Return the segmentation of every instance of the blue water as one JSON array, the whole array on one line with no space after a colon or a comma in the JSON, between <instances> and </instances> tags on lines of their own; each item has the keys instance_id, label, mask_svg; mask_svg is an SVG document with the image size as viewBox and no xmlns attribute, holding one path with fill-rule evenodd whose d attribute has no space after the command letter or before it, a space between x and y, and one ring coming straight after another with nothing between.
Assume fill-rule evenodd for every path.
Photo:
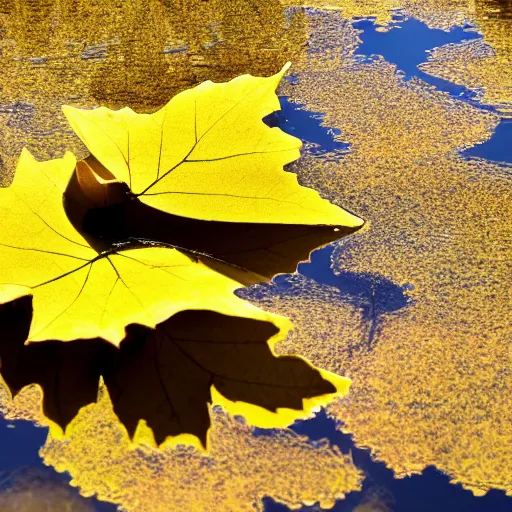
<instances>
[{"instance_id":1,"label":"blue water","mask_svg":"<svg viewBox=\"0 0 512 512\"><path fill-rule=\"evenodd\" d=\"M447 476L432 467L428 467L422 474L395 480L392 470L387 469L383 463L373 461L368 451L355 447L351 436L338 431L334 421L321 411L314 419L301 422L292 427L298 434L305 435L313 441L327 438L331 444L340 448L343 453L352 455L355 465L366 473L362 491L348 494L344 500L338 502L332 510L339 512L351 512L360 502L365 492L379 486L386 488L394 498L395 503L389 507L395 512L483 512L510 512L512 508L512 499L500 491L493 490L483 497L475 498L471 492L465 490L459 485L450 484ZM270 499L265 499L265 510L269 512L283 512L290 509ZM303 512L312 508L302 507Z\"/></svg>"},{"instance_id":2,"label":"blue water","mask_svg":"<svg viewBox=\"0 0 512 512\"><path fill-rule=\"evenodd\" d=\"M406 18L398 13L393 16L393 29L387 32L377 32L378 25L368 18L353 22L354 27L363 31L359 37L362 41L355 55L360 55L363 62L371 60L377 56L381 56L388 62L395 64L398 72L402 74L405 82L417 78L433 86L438 90L447 93L454 98L468 103L478 108L490 111L496 111L493 107L483 105L478 101L479 92L430 75L420 70L418 66L428 60L429 51L437 47L452 43L482 39L482 35L475 31L475 27L468 25L464 27L454 27L448 32L429 28L425 23L413 18ZM465 157L478 157L497 162L512 163L512 152L508 149L512 143L512 125L510 120L502 120L492 137L486 143L473 147L461 153Z\"/></svg>"},{"instance_id":3,"label":"blue water","mask_svg":"<svg viewBox=\"0 0 512 512\"><path fill-rule=\"evenodd\" d=\"M38 455L39 448L44 444L47 434L47 429L34 427L32 423L23 421L7 421L1 418L0 423L0 453L1 469L4 471L12 471L20 469L24 467L31 467L38 468L45 467Z\"/></svg>"},{"instance_id":4,"label":"blue water","mask_svg":"<svg viewBox=\"0 0 512 512\"><path fill-rule=\"evenodd\" d=\"M466 150L462 154L466 157L477 157L498 162L502 162L512 164L512 119L502 119L500 123L497 127L492 137L487 141L482 144L478 144Z\"/></svg>"},{"instance_id":5,"label":"blue water","mask_svg":"<svg viewBox=\"0 0 512 512\"><path fill-rule=\"evenodd\" d=\"M67 486L71 478L68 474L57 473L54 469L45 465L38 454L40 448L44 445L49 429L36 427L32 423L25 421L8 421L0 418L0 472L16 475L18 471L26 471L29 478L31 470L37 470L39 476L44 475L45 481L60 483ZM93 498L87 499L80 497L76 488L68 486L71 494L82 500L90 503L96 512L115 512L118 508L111 504L101 502ZM0 490L4 490L2 484L0 484Z\"/></svg>"},{"instance_id":6,"label":"blue water","mask_svg":"<svg viewBox=\"0 0 512 512\"><path fill-rule=\"evenodd\" d=\"M325 115L320 113L311 112L306 110L303 105L291 103L287 97L279 97L281 110L267 116L264 120L267 125L271 127L279 126L284 131L302 140L308 147L308 151L312 154L317 156L327 153L335 153L341 156L349 151L349 144L335 140L336 136L340 134L339 130L325 127L321 125Z\"/></svg>"},{"instance_id":7,"label":"blue water","mask_svg":"<svg viewBox=\"0 0 512 512\"><path fill-rule=\"evenodd\" d=\"M378 25L367 19L354 22L354 27L364 32L358 37L363 41L355 55L361 55L368 59L375 55L380 55L388 62L397 65L397 71L404 73L404 80L408 81L415 77L420 79L449 94L458 99L471 100L476 97L476 93L466 88L427 74L421 71L418 66L428 60L428 51L446 44L472 40L481 39L482 35L478 33L469 25L465 27L454 27L448 32L429 28L425 23L413 18L405 18L397 13L393 18L392 29L387 32L377 32Z\"/></svg>"}]
</instances>

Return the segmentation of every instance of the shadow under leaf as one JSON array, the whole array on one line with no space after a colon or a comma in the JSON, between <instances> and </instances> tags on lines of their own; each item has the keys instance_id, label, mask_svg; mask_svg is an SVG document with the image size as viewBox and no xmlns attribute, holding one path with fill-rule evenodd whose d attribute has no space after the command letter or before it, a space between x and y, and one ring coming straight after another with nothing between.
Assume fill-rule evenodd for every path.
<instances>
[{"instance_id":1,"label":"shadow under leaf","mask_svg":"<svg viewBox=\"0 0 512 512\"><path fill-rule=\"evenodd\" d=\"M150 207L134 198L110 207L90 209L85 213L83 230L103 242L132 239L168 244L182 248L197 256L205 264L245 285L269 280L278 273L290 273L295 271L298 263L308 259L311 251L350 234L360 229L340 226L322 226L252 223L234 223L199 220L172 215Z\"/></svg>"},{"instance_id":2,"label":"shadow under leaf","mask_svg":"<svg viewBox=\"0 0 512 512\"><path fill-rule=\"evenodd\" d=\"M303 359L292 356L275 356L267 341L278 332L274 325L262 321L223 315L209 311L186 311L175 315L152 330L136 325L128 326L126 337L119 349L100 339L66 342L50 341L25 345L31 318L31 298L24 297L0 307L0 324L4 327L0 336L0 356L2 377L14 396L27 384L39 384L43 391L43 412L50 419L65 429L82 407L96 401L100 376L102 376L111 398L115 413L130 435L134 435L140 420L144 420L152 430L157 444L161 444L168 436L193 435L206 447L210 421L208 405L212 401L211 386L232 402L242 401L275 412L280 408L303 410L303 400L336 392L336 387Z\"/></svg>"}]
</instances>

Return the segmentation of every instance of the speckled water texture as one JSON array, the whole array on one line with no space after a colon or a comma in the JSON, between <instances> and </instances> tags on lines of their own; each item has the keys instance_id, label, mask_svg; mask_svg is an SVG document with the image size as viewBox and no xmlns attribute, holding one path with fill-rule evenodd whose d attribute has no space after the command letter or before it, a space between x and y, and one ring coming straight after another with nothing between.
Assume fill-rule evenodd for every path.
<instances>
[{"instance_id":1,"label":"speckled water texture","mask_svg":"<svg viewBox=\"0 0 512 512\"><path fill-rule=\"evenodd\" d=\"M3 184L9 184L20 149L25 145L39 158L56 157L68 149L83 157L87 154L59 111L61 105L131 107L140 112L153 112L175 93L209 78L221 82L243 73L270 75L291 59L293 73L281 89L284 112L278 124L306 140L303 158L288 170L296 172L301 182L368 221L364 231L318 252L292 276L279 276L273 285L256 286L242 294L264 308L289 316L298 328L277 351L302 354L314 364L353 379L350 395L318 418L320 437L336 437L335 429L352 434L358 448L364 447L399 478L433 466L476 495L502 490L499 506L453 503L448 510L512 510L512 465L512 333L510 317L512 265L511 139L508 124L512 110L512 10L510 2L495 0L232 0L134 0L129 3L92 0L2 0L0 4L1 61L0 148ZM369 484L358 462L327 441L317 442L287 430L264 435L214 409L211 452L204 456L188 448L163 451L131 446L103 392L97 404L82 409L68 439L49 438L41 452L45 463L70 474L85 496L96 495L129 511L208 510L254 510L265 496L292 507L316 503L360 512L409 510L383 491L361 492L350 509L344 506L343 496ZM0 405L7 418L42 422L39 390L32 386L11 402L4 393Z\"/></svg>"}]
</instances>

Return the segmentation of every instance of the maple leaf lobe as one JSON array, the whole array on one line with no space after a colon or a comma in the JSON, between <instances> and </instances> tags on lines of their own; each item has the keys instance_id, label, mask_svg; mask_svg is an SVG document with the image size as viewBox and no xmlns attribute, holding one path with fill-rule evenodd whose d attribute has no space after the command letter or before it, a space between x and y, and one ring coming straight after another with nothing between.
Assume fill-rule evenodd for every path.
<instances>
[{"instance_id":1,"label":"maple leaf lobe","mask_svg":"<svg viewBox=\"0 0 512 512\"><path fill-rule=\"evenodd\" d=\"M192 89L180 93L161 109L153 114L136 114L130 109L111 111L104 107L87 111L64 105L63 111L74 130L95 157L118 179L127 183L133 194L146 204L174 215L210 221L343 226L355 228L364 224L361 219L321 198L316 191L299 185L295 174L283 171L283 166L299 158L301 141L277 128L269 128L262 118L281 108L275 90L288 68L288 63L279 74L265 78L242 75L226 83L205 82Z\"/></svg>"}]
</instances>

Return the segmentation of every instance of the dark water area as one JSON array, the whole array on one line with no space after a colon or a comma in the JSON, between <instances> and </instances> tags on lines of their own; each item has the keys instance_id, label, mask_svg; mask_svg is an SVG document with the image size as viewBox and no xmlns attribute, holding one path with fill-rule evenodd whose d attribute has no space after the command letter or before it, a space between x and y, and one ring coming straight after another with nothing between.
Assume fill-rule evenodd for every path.
<instances>
[{"instance_id":1,"label":"dark water area","mask_svg":"<svg viewBox=\"0 0 512 512\"><path fill-rule=\"evenodd\" d=\"M32 486L32 480L42 482L51 489L65 487L69 496L71 511L78 510L72 507L81 504L86 504L96 512L113 512L117 511L117 505L101 502L94 498L87 499L80 496L78 489L69 485L71 478L67 473L59 473L52 468L44 464L38 453L40 448L44 445L48 434L48 429L34 426L30 421L10 421L0 418L0 491L4 491L14 486L23 485L23 487ZM20 507L23 502L20 498ZM62 511L55 509L56 512Z\"/></svg>"},{"instance_id":2,"label":"dark water area","mask_svg":"<svg viewBox=\"0 0 512 512\"><path fill-rule=\"evenodd\" d=\"M0 437L1 471L14 471L26 467L45 467L38 455L39 448L44 444L47 434L47 429L34 427L32 423L24 421L9 421L2 419L0 421Z\"/></svg>"},{"instance_id":3,"label":"dark water area","mask_svg":"<svg viewBox=\"0 0 512 512\"><path fill-rule=\"evenodd\" d=\"M448 32L436 29L431 29L424 23L414 18L406 18L398 13L393 16L393 21L391 30L384 32L378 30L380 26L375 24L372 19L362 19L354 22L353 26L363 32L359 36L362 42L356 53L364 61L370 61L376 57L380 57L397 66L397 73L403 75L404 81L408 81L415 77L458 100L466 102L478 108L495 112L494 107L483 105L478 101L479 95L478 91L472 90L443 79L424 73L417 66L428 61L429 52L435 48L449 44L455 44L483 38L482 34L478 33L475 27L469 24L464 27L454 27ZM512 144L512 120L503 119L498 126L490 139L484 143L477 145L462 152L463 157L478 157L497 162L512 163L512 152L509 148Z\"/></svg>"},{"instance_id":4,"label":"dark water area","mask_svg":"<svg viewBox=\"0 0 512 512\"><path fill-rule=\"evenodd\" d=\"M487 141L481 144L476 145L466 150L462 154L466 157L476 157L494 161L512 164L512 119L502 119L500 123L497 127L492 137Z\"/></svg>"},{"instance_id":5,"label":"dark water area","mask_svg":"<svg viewBox=\"0 0 512 512\"><path fill-rule=\"evenodd\" d=\"M363 497L373 493L375 489L385 490L389 500L387 506L394 512L475 512L510 512L512 508L512 498L505 496L504 492L493 490L482 497L474 497L472 493L463 489L462 486L450 484L448 477L433 467L426 468L421 475L416 475L399 479L394 478L393 472L385 467L384 463L373 461L369 451L355 447L351 435L345 434L336 429L335 421L322 412L313 419L298 423L291 428L299 434L308 436L312 442L325 438L334 446L339 447L343 453L352 455L355 465L364 471L366 476L361 492L348 494L344 500L338 501L332 510L338 512L351 512L357 509ZM265 499L265 508L267 512L283 512L290 509L270 499ZM302 512L323 510L317 507L304 507L300 509ZM367 508L363 512L382 512L380 508Z\"/></svg>"},{"instance_id":6,"label":"dark water area","mask_svg":"<svg viewBox=\"0 0 512 512\"><path fill-rule=\"evenodd\" d=\"M430 29L425 23L413 18L406 18L402 15L394 14L390 31L384 32L379 31L380 26L375 24L371 19L359 20L353 23L354 28L364 31L359 36L362 42L355 55L361 55L363 60L370 60L376 56L381 56L388 62L396 65L398 73L402 74L404 80L408 81L415 77L433 86L440 91L446 92L457 99L469 101L474 100L477 96L476 92L450 82L430 75L420 70L418 66L427 61L429 56L428 52L437 47L466 41L479 39L483 37L470 25L463 27L454 27L448 32L436 29Z\"/></svg>"},{"instance_id":7,"label":"dark water area","mask_svg":"<svg viewBox=\"0 0 512 512\"><path fill-rule=\"evenodd\" d=\"M342 294L347 295L355 306L362 308L364 318L368 320L376 315L396 311L407 306L411 301L406 292L412 285L400 286L381 276L369 273L358 273L345 271L335 274L331 267L331 259L334 249L333 245L312 253L310 261L299 264L298 272L302 275L322 284L338 288Z\"/></svg>"},{"instance_id":8,"label":"dark water area","mask_svg":"<svg viewBox=\"0 0 512 512\"><path fill-rule=\"evenodd\" d=\"M308 151L315 156L319 156L326 153L334 153L341 156L350 150L349 144L336 140L336 137L341 134L339 130L326 127L321 124L324 118L324 114L307 111L303 105L294 104L289 101L288 97L283 96L279 98L281 110L274 113L266 117L264 121L269 127L279 127L284 131L302 140L308 147Z\"/></svg>"},{"instance_id":9,"label":"dark water area","mask_svg":"<svg viewBox=\"0 0 512 512\"><path fill-rule=\"evenodd\" d=\"M412 289L412 285L399 286L388 279L377 274L343 271L335 274L331 266L331 257L334 251L334 244L311 253L310 261L298 264L298 273L305 277L323 285L338 288L340 301L348 303L362 310L363 320L369 324L368 348L372 347L380 320L386 313L392 313L408 306L412 301L407 295L407 291ZM277 287L279 296L283 296L294 293L287 275L280 275L273 280L273 284Z\"/></svg>"}]
</instances>

